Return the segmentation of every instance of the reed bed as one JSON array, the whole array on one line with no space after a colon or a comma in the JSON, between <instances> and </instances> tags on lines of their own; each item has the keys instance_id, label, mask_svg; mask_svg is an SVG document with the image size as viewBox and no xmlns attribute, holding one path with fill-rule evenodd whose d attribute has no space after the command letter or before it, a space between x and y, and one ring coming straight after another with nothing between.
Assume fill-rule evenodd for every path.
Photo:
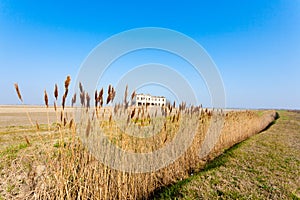
<instances>
[{"instance_id":1,"label":"reed bed","mask_svg":"<svg viewBox=\"0 0 300 200\"><path fill-rule=\"evenodd\" d=\"M183 179L204 167L205 163L219 155L226 149L265 129L276 117L276 112L269 111L260 116L255 111L237 111L227 112L220 110L214 110L204 109L199 106L186 106L184 102L177 106L169 104L162 108L136 107L131 105L134 98L135 92L128 96L128 86L124 93L124 102L113 104L116 92L113 86L109 85L106 100L104 96L105 90L95 91L94 98L84 90L84 86L79 83L79 99L75 93L71 100L71 105L76 110L72 113L65 110L71 78L68 76L65 81L61 106L57 106L59 94L57 83L54 88L54 108L57 118L55 127L48 127L52 132L51 139L41 139L33 143L26 137L27 148L7 166L7 171L17 170L17 175L6 175L2 188L12 183L18 185L18 189L6 190L0 190L1 194L6 198L39 199L145 199L152 198L157 189ZM140 171L136 169L135 162L141 162L137 160L127 160L115 151L111 151L103 141L104 136L111 145L126 152L138 154L150 153L170 145L170 147L163 156L179 155L171 162L161 163L163 167L156 167L154 163L144 160L142 163L144 167L151 170ZM202 146L212 123L218 124L222 127L221 132L209 153L204 156L200 156ZM193 132L190 143L185 141L171 145L178 135L186 139ZM49 105L49 95L44 91L45 109L53 109ZM102 162L119 163L124 170L117 169ZM18 85L15 85L18 96L23 103L23 100ZM106 154L106 158L100 157ZM100 151L100 156L96 153Z\"/></svg>"}]
</instances>

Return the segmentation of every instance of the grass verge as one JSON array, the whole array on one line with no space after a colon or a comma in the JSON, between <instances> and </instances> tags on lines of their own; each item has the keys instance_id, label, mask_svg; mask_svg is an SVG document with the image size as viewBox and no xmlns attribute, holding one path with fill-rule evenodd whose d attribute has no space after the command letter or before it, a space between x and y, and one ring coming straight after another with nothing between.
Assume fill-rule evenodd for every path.
<instances>
[{"instance_id":1,"label":"grass verge","mask_svg":"<svg viewBox=\"0 0 300 200\"><path fill-rule=\"evenodd\" d=\"M207 163L202 171L176 183L160 189L155 192L154 199L300 199L300 128L299 123L300 117L300 113L288 111L279 111L279 118L273 125L263 132L254 136L247 140L233 146L211 162Z\"/></svg>"}]
</instances>

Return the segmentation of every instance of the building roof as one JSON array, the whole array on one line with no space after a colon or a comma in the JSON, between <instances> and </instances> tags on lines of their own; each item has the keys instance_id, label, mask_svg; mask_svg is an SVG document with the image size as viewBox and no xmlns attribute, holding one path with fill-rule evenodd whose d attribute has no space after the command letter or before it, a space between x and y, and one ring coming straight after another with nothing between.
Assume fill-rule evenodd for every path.
<instances>
[{"instance_id":1,"label":"building roof","mask_svg":"<svg viewBox=\"0 0 300 200\"><path fill-rule=\"evenodd\" d=\"M141 93L136 95L141 95L148 96L156 98L166 98L163 96L153 96L150 94L145 94Z\"/></svg>"}]
</instances>

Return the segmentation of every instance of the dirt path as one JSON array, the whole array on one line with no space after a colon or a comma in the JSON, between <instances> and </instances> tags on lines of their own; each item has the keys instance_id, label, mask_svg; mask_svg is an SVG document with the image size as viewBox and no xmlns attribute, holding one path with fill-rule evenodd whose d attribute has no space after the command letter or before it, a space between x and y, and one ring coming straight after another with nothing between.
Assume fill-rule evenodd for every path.
<instances>
[{"instance_id":1,"label":"dirt path","mask_svg":"<svg viewBox=\"0 0 300 200\"><path fill-rule=\"evenodd\" d=\"M239 144L228 150L222 155L207 165L203 171L192 176L188 179L181 181L174 185L164 189L157 194L157 199L172 199L176 198L185 199L300 199L300 112L279 111L280 118L267 130Z\"/></svg>"}]
</instances>

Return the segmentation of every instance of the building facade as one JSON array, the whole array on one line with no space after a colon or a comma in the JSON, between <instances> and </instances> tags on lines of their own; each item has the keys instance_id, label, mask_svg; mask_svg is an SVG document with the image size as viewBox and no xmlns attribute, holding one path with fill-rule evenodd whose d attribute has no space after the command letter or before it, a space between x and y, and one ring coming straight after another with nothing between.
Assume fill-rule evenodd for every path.
<instances>
[{"instance_id":1,"label":"building facade","mask_svg":"<svg viewBox=\"0 0 300 200\"><path fill-rule=\"evenodd\" d=\"M134 104L136 106L158 106L162 107L166 105L166 98L161 96L152 96L149 94L136 94Z\"/></svg>"}]
</instances>

